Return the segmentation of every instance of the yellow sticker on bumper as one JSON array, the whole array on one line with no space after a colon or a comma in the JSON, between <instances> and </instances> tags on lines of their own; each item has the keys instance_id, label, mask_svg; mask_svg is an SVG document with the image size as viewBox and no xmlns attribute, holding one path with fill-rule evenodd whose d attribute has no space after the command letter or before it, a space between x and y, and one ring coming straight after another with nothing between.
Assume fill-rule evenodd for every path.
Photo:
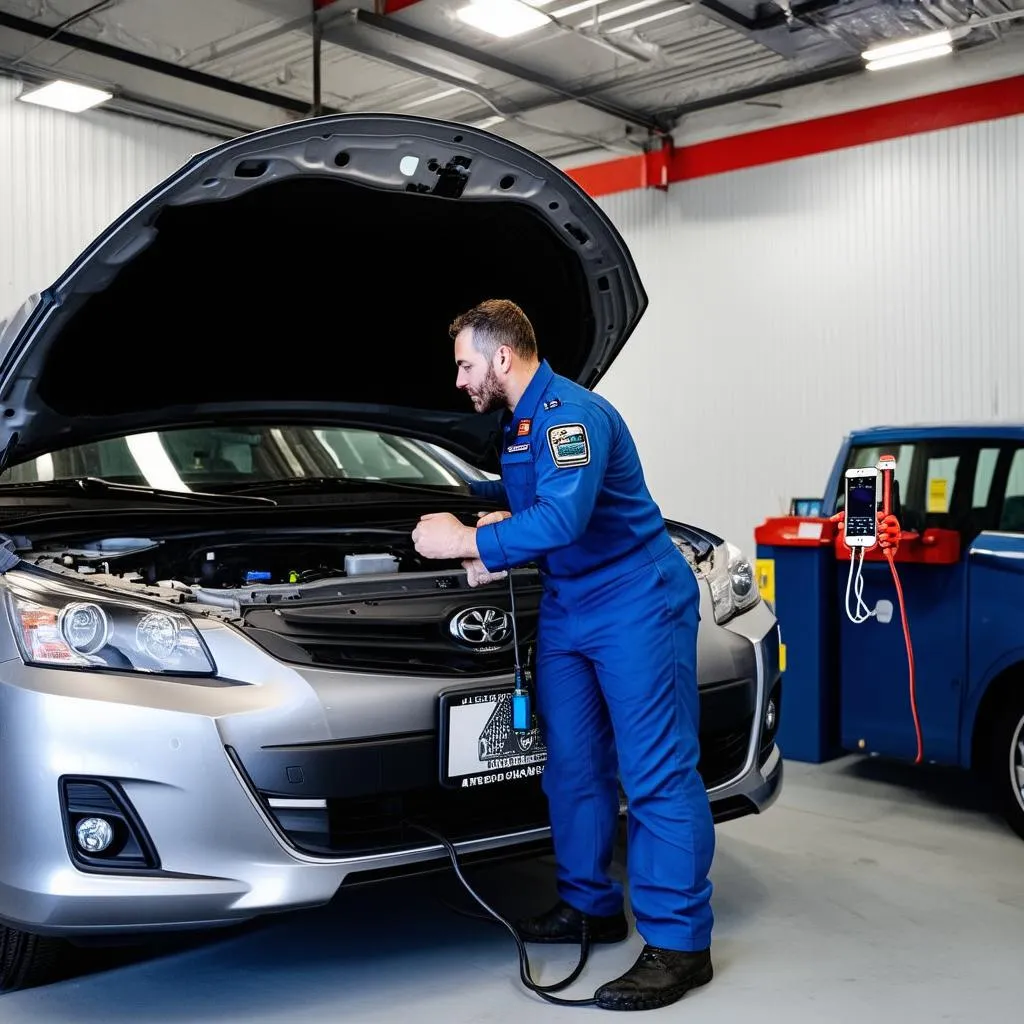
<instances>
[{"instance_id":1,"label":"yellow sticker on bumper","mask_svg":"<svg viewBox=\"0 0 1024 1024\"><path fill-rule=\"evenodd\" d=\"M755 567L759 592L762 599L769 602L775 602L775 559L757 559Z\"/></svg>"}]
</instances>

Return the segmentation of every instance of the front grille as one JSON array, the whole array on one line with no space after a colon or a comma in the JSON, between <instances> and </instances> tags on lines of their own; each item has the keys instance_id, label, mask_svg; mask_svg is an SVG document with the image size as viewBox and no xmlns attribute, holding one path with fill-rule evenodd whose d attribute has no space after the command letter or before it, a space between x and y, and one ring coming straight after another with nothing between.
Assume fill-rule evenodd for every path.
<instances>
[{"instance_id":1,"label":"front grille","mask_svg":"<svg viewBox=\"0 0 1024 1024\"><path fill-rule=\"evenodd\" d=\"M700 737L701 753L698 769L705 787L709 789L733 779L744 767L749 749L750 733L754 721L751 717L744 728L724 732L702 733Z\"/></svg>"},{"instance_id":2,"label":"front grille","mask_svg":"<svg viewBox=\"0 0 1024 1024\"><path fill-rule=\"evenodd\" d=\"M395 794L378 794L361 797L327 800L326 831L317 834L308 830L286 830L286 834L297 847L315 855L346 856L363 856L410 849L432 841L425 834L411 827L407 822L419 823L443 835L453 843L549 826L547 804L537 778L520 781L467 789L449 790L436 786Z\"/></svg>"},{"instance_id":3,"label":"front grille","mask_svg":"<svg viewBox=\"0 0 1024 1024\"><path fill-rule=\"evenodd\" d=\"M511 611L507 587L479 592L451 591L388 594L365 600L337 600L327 604L253 608L246 613L244 628L252 639L280 659L288 662L376 673L474 678L511 672L515 659L511 633L498 644L478 646L461 641L451 635L450 622L462 611L479 607ZM517 578L515 595L519 641L524 649L535 642L541 589L535 577Z\"/></svg>"}]
</instances>

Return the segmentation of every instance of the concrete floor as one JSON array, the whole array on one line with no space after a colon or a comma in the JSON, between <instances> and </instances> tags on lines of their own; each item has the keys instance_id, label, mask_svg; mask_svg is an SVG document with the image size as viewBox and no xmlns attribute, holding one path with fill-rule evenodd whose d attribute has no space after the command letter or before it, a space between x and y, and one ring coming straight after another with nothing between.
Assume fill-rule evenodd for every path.
<instances>
[{"instance_id":1,"label":"concrete floor","mask_svg":"<svg viewBox=\"0 0 1024 1024\"><path fill-rule=\"evenodd\" d=\"M789 763L783 797L767 815L722 825L713 875L716 888L715 982L673 1006L641 1015L641 1019L770 1024L871 1024L961 1021L974 1023L1019 1020L1024 999L1024 844L990 813L965 776L850 758L821 767ZM525 992L518 983L514 942L501 927L455 915L443 903L473 909L450 874L350 892L322 911L292 915L140 956L90 954L87 973L45 988L1 996L3 1024L74 1021L78 1024L238 1022L497 1022L593 1019L601 1010L552 1007ZM472 872L471 878L502 912L544 907L551 895L548 864L533 862ZM625 945L596 949L582 980L563 995L583 997L630 965L642 942L635 934ZM543 983L565 976L575 963L572 951L531 947L536 974Z\"/></svg>"}]
</instances>

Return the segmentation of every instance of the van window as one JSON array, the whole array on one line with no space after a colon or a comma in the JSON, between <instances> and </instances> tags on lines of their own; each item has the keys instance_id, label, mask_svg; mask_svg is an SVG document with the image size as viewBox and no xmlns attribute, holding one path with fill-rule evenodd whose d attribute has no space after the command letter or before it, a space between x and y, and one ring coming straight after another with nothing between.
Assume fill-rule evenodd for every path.
<instances>
[{"instance_id":1,"label":"van window","mask_svg":"<svg viewBox=\"0 0 1024 1024\"><path fill-rule=\"evenodd\" d=\"M957 481L957 473L960 461L960 456L928 458L924 493L925 499L925 510L928 515L945 515L949 513L951 497Z\"/></svg>"},{"instance_id":2,"label":"van window","mask_svg":"<svg viewBox=\"0 0 1024 1024\"><path fill-rule=\"evenodd\" d=\"M992 485L1000 452L1000 448L990 447L979 450L975 476L972 503L972 510L984 509L989 505Z\"/></svg>"},{"instance_id":3,"label":"van window","mask_svg":"<svg viewBox=\"0 0 1024 1024\"><path fill-rule=\"evenodd\" d=\"M1003 531L1017 533L1024 533L1024 448L1018 448L1011 462L1005 490L999 529Z\"/></svg>"}]
</instances>

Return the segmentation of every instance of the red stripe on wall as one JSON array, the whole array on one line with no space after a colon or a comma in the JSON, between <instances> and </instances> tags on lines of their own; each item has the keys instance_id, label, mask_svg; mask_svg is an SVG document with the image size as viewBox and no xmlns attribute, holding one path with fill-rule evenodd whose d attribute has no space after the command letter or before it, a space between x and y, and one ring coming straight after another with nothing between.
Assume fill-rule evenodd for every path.
<instances>
[{"instance_id":1,"label":"red stripe on wall","mask_svg":"<svg viewBox=\"0 0 1024 1024\"><path fill-rule=\"evenodd\" d=\"M641 188L654 187L891 139L1024 114L1024 75L1007 79L772 128L667 151L660 150L634 157L627 157L571 169L567 173L592 197Z\"/></svg>"}]
</instances>

